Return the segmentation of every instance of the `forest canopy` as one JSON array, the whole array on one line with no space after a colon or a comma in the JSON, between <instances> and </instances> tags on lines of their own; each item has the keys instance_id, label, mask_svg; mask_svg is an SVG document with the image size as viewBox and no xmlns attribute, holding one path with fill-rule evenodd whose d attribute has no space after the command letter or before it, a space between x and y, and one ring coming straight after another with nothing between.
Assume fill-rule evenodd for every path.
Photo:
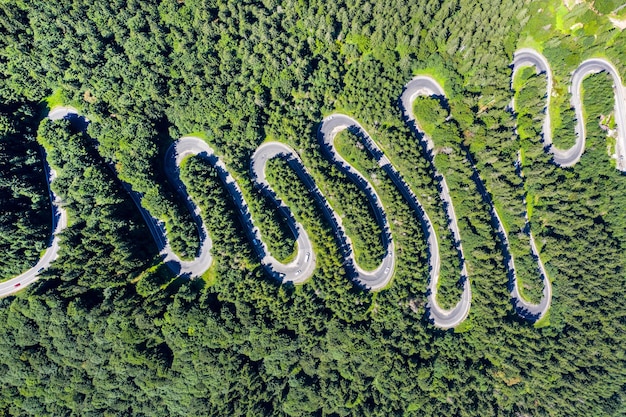
<instances>
[{"instance_id":1,"label":"forest canopy","mask_svg":"<svg viewBox=\"0 0 626 417\"><path fill-rule=\"evenodd\" d=\"M582 83L587 147L580 161L568 169L556 165L542 143L546 77L527 69L511 82L514 50L530 46L546 56L555 78L550 113L555 146L566 148L576 142L575 119L568 90L571 72L588 57L604 57L613 63L626 81L626 10L615 1L436 0L284 1L161 0L55 1L0 1L0 283L33 266L50 241L50 204L43 158L57 171L52 186L69 212L69 225L62 235L59 256L34 285L0 301L0 415L14 416L312 416L540 416L626 416L626 275L626 180L611 157L616 138L612 80L600 72ZM351 115L364 126L423 204L441 241L441 277L438 297L443 307L452 307L460 297L459 263L465 262L472 288L471 311L461 326L445 331L432 325L427 308L430 251L420 217L356 137L347 131L339 138L340 151L377 190L390 223L398 257L392 282L381 291L368 291L352 281L331 225L292 168L279 158L268 162L268 181L310 234L318 258L314 276L302 285L280 284L264 270L229 192L206 157L190 156L180 168L180 177L199 208L213 242L213 266L200 278L177 277L160 261L157 247L123 183L142 195L144 207L164 223L173 249L184 259L194 258L200 242L192 216L165 172L164 158L169 145L182 136L194 134L210 144L237 180L268 247L277 258L288 261L298 248L284 218L256 186L250 172L250 156L263 141L281 141L296 151L318 188L343 215L362 264L371 269L382 256L380 229L364 194L322 151L316 133L323 118L335 112ZM502 240L493 223L491 203L503 219L518 263L524 294L534 301L541 296L541 285L524 229L528 219L554 291L548 316L533 325L515 312ZM435 142L434 163L404 119L399 100L405 84L417 75L430 75L442 85L447 97L417 99L416 115ZM465 259L459 259L433 169L446 177L458 221ZM91 121L85 132L66 121L47 120L48 110L70 104Z\"/></svg>"}]
</instances>

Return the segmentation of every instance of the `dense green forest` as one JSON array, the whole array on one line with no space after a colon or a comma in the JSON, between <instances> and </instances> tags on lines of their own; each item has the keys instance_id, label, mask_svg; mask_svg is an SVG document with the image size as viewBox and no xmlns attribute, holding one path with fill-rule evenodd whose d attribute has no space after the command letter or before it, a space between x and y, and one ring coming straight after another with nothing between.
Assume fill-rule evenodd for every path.
<instances>
[{"instance_id":1,"label":"dense green forest","mask_svg":"<svg viewBox=\"0 0 626 417\"><path fill-rule=\"evenodd\" d=\"M0 261L0 281L18 275L30 265L35 263L46 246L50 233L50 224L51 212L42 158L36 143L36 132L39 121L36 106L29 102L19 103L8 101L6 105L0 107L0 208L0 251L3 255Z\"/></svg>"},{"instance_id":2,"label":"dense green forest","mask_svg":"<svg viewBox=\"0 0 626 417\"><path fill-rule=\"evenodd\" d=\"M626 238L626 180L610 157L615 142L612 82L605 74L592 75L582 84L587 142L583 158L571 168L556 167L541 141L546 77L525 70L512 86L510 62L517 47L534 47L550 60L555 81L551 112L555 146L569 147L576 139L568 89L570 73L588 56L608 57L626 80L626 32L620 29L626 14L615 1L576 2L547 0L294 1L160 0L101 2L0 1L0 282L32 266L50 240L50 203L42 158L58 172L52 187L68 210L69 225L62 235L59 257L34 285L0 301L0 416L254 416L259 415L318 416L622 416L626 415ZM451 308L460 296L458 260L430 161L402 116L398 101L404 85L416 74L432 75L444 86L447 100L418 99L415 114L438 148L434 163L449 185L459 223L472 292L470 316L456 329L444 331L431 325L427 311L428 249L419 217L353 134L340 135L338 149L372 184L383 201L396 245L397 261L393 281L381 292L363 290L350 280L330 225L292 168L280 158L268 162L268 181L311 236L317 256L316 274L303 285L279 284L264 271L246 234L239 213L212 165L202 157L189 157L180 168L181 178L200 210L213 241L214 264L205 276L192 280L175 277L159 260L156 245L121 181L142 194L145 207L165 223L172 246L183 258L192 258L199 244L196 228L182 200L166 178L162 161L169 145L180 136L192 134L206 139L238 180L253 217L274 256L288 260L294 251L294 235L252 182L249 156L263 140L280 140L295 149L322 192L335 198L364 267L375 265L381 256L380 230L364 195L321 151L316 132L323 117L335 111L353 116L365 127L422 202L440 238L442 262L439 303ZM509 278L501 244L490 215L491 200L506 223L526 298L537 301L542 287L522 228L526 212L554 291L550 315L535 325L517 316L509 296ZM48 109L58 104L72 105L91 120L85 133L65 121L45 120ZM515 93L517 113L508 107ZM491 196L480 194L483 182Z\"/></svg>"}]
</instances>

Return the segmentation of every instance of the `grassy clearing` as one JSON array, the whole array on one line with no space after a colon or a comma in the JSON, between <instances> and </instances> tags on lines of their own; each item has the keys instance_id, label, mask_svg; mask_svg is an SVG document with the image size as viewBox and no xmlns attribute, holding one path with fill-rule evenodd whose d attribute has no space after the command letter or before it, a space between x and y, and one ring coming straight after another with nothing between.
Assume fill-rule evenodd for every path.
<instances>
[{"instance_id":1,"label":"grassy clearing","mask_svg":"<svg viewBox=\"0 0 626 417\"><path fill-rule=\"evenodd\" d=\"M204 280L206 287L209 287L213 285L217 282L218 277L217 273L217 269L215 259L211 267L200 277Z\"/></svg>"},{"instance_id":2,"label":"grassy clearing","mask_svg":"<svg viewBox=\"0 0 626 417\"><path fill-rule=\"evenodd\" d=\"M51 109L55 107L62 106L69 101L65 94L63 90L59 88L59 89L56 90L49 96L44 100L46 103L49 109Z\"/></svg>"},{"instance_id":3,"label":"grassy clearing","mask_svg":"<svg viewBox=\"0 0 626 417\"><path fill-rule=\"evenodd\" d=\"M42 102L46 104L47 108L51 110L56 107L69 106L76 108L80 112L83 107L83 102L70 99L64 89L58 88L49 96L45 98Z\"/></svg>"},{"instance_id":4,"label":"grassy clearing","mask_svg":"<svg viewBox=\"0 0 626 417\"><path fill-rule=\"evenodd\" d=\"M474 325L471 319L471 314L470 316L458 325L452 329L455 331L453 332L458 334L467 332L473 329Z\"/></svg>"},{"instance_id":5,"label":"grassy clearing","mask_svg":"<svg viewBox=\"0 0 626 417\"><path fill-rule=\"evenodd\" d=\"M544 316L542 318L535 322L533 326L538 329L540 328L544 328L550 326L550 310L548 310Z\"/></svg>"},{"instance_id":6,"label":"grassy clearing","mask_svg":"<svg viewBox=\"0 0 626 417\"><path fill-rule=\"evenodd\" d=\"M206 131L195 131L197 132L192 132L185 135L182 137L197 137L202 139L206 141L209 139L207 134Z\"/></svg>"},{"instance_id":7,"label":"grassy clearing","mask_svg":"<svg viewBox=\"0 0 626 417\"><path fill-rule=\"evenodd\" d=\"M535 198L536 198L532 192L531 191L527 191L526 200L526 210L528 219L530 222L532 215L534 206Z\"/></svg>"}]
</instances>

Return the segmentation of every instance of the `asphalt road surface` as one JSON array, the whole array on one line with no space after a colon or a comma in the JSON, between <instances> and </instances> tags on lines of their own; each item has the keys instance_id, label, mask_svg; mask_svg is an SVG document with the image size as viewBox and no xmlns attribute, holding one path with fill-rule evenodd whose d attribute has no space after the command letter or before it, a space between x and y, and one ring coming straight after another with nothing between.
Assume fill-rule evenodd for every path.
<instances>
[{"instance_id":1,"label":"asphalt road surface","mask_svg":"<svg viewBox=\"0 0 626 417\"><path fill-rule=\"evenodd\" d=\"M165 167L168 178L184 198L198 228L201 244L195 259L188 261L181 260L169 247L164 224L150 215L141 205L141 195L133 191L128 184L123 184L142 214L165 262L175 272L180 275L201 276L211 265L211 240L201 218L201 211L190 198L179 176L179 167L182 160L189 155L199 155L207 159L215 168L239 210L248 235L264 267L275 277L283 282L301 283L311 277L316 267L316 258L310 239L301 224L295 221L290 211L276 195L266 180L265 170L268 159L283 157L295 171L328 217L339 241L349 269L358 283L374 291L383 288L390 282L395 270L395 256L394 243L382 202L371 184L335 150L334 141L337 134L346 129L350 129L359 136L382 169L386 171L411 206L419 215L428 240L430 272L427 307L433 324L443 329L455 327L467 317L471 303L471 289L464 258L460 235L451 196L445 179L434 167L435 148L433 141L424 133L415 119L413 108L414 100L419 96L445 97L444 91L434 79L424 76L417 76L404 86L400 101L404 119L419 139L439 181L439 192L444 205L461 264L462 297L456 306L449 310L442 309L436 302L440 265L438 240L431 221L416 196L389 160L361 125L351 117L335 113L323 119L318 131L318 138L323 149L332 160L366 193L382 231L385 254L379 266L374 271L367 271L358 266L355 260L351 241L344 231L341 218L334 212L321 192L315 185L295 151L283 143L271 142L262 144L253 155L251 162L251 173L259 188L274 201L280 211L284 214L297 242L297 255L288 265L281 263L271 256L258 228L254 224L240 188L223 163L205 141L197 137L184 137L175 142L166 153ZM570 91L577 118L576 132L578 137L575 145L566 150L556 149L552 143L550 115L547 111L543 126L543 139L558 165L566 167L574 165L584 152L585 130L580 92L584 78L590 74L605 71L614 79L615 115L618 137L614 156L621 171L626 171L626 90L615 67L604 59L590 59L583 62L572 75ZM49 246L37 264L19 276L0 284L0 297L15 293L37 280L39 274L51 265L58 255L60 234L67 225L67 214L59 197L49 189L55 175L44 159L53 214L53 234ZM528 303L520 296L513 257L508 256L508 267L513 277L511 296L518 312L523 316L538 319L548 311L552 297L552 288L542 262L527 217L525 231L529 235L532 254L535 258L544 283L543 298L539 304ZM549 64L543 55L534 50L526 48L515 52L513 63L513 76L522 67L535 66L537 73L545 73L547 78L547 109L550 105L553 81ZM73 107L55 107L47 116L53 120L63 119L78 120L84 128L88 122ZM492 203L492 214L505 247L509 248L508 237L498 213Z\"/></svg>"},{"instance_id":2,"label":"asphalt road surface","mask_svg":"<svg viewBox=\"0 0 626 417\"><path fill-rule=\"evenodd\" d=\"M309 238L301 225L290 224L297 236L298 252L294 260L287 264L282 264L270 255L266 245L262 241L260 231L252 222L248 207L243 197L242 191L226 167L223 161L217 157L213 149L202 138L189 136L180 139L171 145L166 153L165 162L166 175L171 182L185 199L188 207L198 227L201 243L200 249L196 257L190 261L183 261L174 253L168 243L164 226L160 221L151 216L149 212L141 207L140 197L137 193L131 192L133 199L141 211L158 246L164 261L175 273L192 277L201 275L211 266L212 258L210 253L212 245L208 232L201 218L201 211L188 195L186 188L179 176L179 166L186 157L196 155L207 159L216 170L223 184L231 195L239 211L255 250L259 256L262 264L271 275L284 282L290 281L296 283L304 281L312 275L315 268L315 258ZM272 148L261 147L256 152L265 150L269 156ZM263 161L261 172L263 180L265 163ZM253 166L258 163L253 157Z\"/></svg>"},{"instance_id":3,"label":"asphalt road surface","mask_svg":"<svg viewBox=\"0 0 626 417\"><path fill-rule=\"evenodd\" d=\"M552 298L552 286L542 261L531 230L530 219L525 211L525 227L520 231L528 236L532 255L537 264L537 270L543 282L542 298L538 304L531 303L524 299L520 294L518 277L514 258L511 252L508 234L495 206L492 206L492 212L498 222L498 232L502 238L508 255L508 261L507 266L511 280L510 291L511 299L517 313L521 316L535 321L545 316L550 307ZM552 153L555 163L561 166L570 166L577 162L584 148L584 142L579 139L573 147L567 150L556 149L552 143L551 120L549 116L550 100L551 102L553 80L551 70L547 59L536 51L529 48L523 48L515 52L512 65L513 69L511 80L511 87L513 91L513 81L517 73L522 67L534 66L538 74L544 73L547 79L546 92L547 103L545 111L546 115L543 122L542 133L544 144ZM522 168L521 159L519 156L516 163L519 168L519 175L522 176ZM516 106L514 97L511 102L511 108L515 111ZM527 202L524 200L524 208Z\"/></svg>"},{"instance_id":4,"label":"asphalt road surface","mask_svg":"<svg viewBox=\"0 0 626 417\"><path fill-rule=\"evenodd\" d=\"M417 76L407 83L400 98L400 102L404 118L414 132L418 136L428 158L434 169L440 185L439 190L440 197L444 203L450 227L461 261L461 267L460 274L463 285L463 292L460 300L455 307L449 310L442 309L436 301L437 289L440 271L440 261L438 241L432 224L412 190L409 194L423 214L423 226L428 239L430 270L430 278L428 284L428 302L427 307L434 325L443 329L455 327L465 320L469 312L471 304L471 288L463 253L460 234L452 200L445 177L438 173L434 164L434 143L431 138L426 135L417 122L413 110L414 100L419 96L427 96L446 97L443 89L433 78L426 76ZM408 188L405 183L404 187Z\"/></svg>"},{"instance_id":5,"label":"asphalt road surface","mask_svg":"<svg viewBox=\"0 0 626 417\"><path fill-rule=\"evenodd\" d=\"M608 73L613 79L613 87L615 98L615 119L618 137L617 137L615 153L617 162L616 166L622 172L626 171L626 88L622 83L617 69L609 62L603 59L594 58L594 59L585 60L573 73L570 88L572 96L571 102L575 109L577 124L576 130L578 137L575 147L578 147L575 159L572 159L571 165L578 161L584 150L586 134L582 108L582 102L581 93L583 79L589 75L604 71Z\"/></svg>"},{"instance_id":6,"label":"asphalt road surface","mask_svg":"<svg viewBox=\"0 0 626 417\"><path fill-rule=\"evenodd\" d=\"M289 224L297 237L298 254L289 264L282 264L270 255L266 245L262 240L259 230L253 223L241 190L221 159L217 157L213 149L202 138L189 136L174 142L166 152L165 167L167 177L186 201L188 207L198 227L201 243L200 250L193 260L183 261L174 253L168 243L165 229L163 223L153 217L140 204L141 196L137 193L129 191L148 225L165 263L177 274L193 277L202 275L211 266L212 258L210 253L212 245L208 232L201 218L201 211L188 195L186 188L179 176L179 166L186 157L196 155L207 159L216 170L223 184L231 195L238 209L247 231L262 264L271 275L283 282L290 281L296 283L302 282L311 276L315 268L315 256L308 236L300 224ZM262 145L257 151L259 157L252 160L253 172L258 174L262 184L267 184L265 180L265 162L278 154L284 153L284 147ZM287 210L285 206L281 204L282 209Z\"/></svg>"},{"instance_id":7,"label":"asphalt road surface","mask_svg":"<svg viewBox=\"0 0 626 417\"><path fill-rule=\"evenodd\" d=\"M288 209L275 195L266 179L265 168L268 160L277 157L285 158L317 200L330 220L337 235L344 242L343 246L348 258L348 264L354 266L355 278L362 286L375 290L385 287L393 275L395 264L394 245L380 198L368 182L336 152L333 141L337 133L348 128L356 128L382 168L392 173L395 182L403 186L403 193L419 205L415 208L425 217L425 224L429 225L429 240L431 251L431 272L436 271L435 279L429 283L430 299L434 301L439 265L437 241L429 219L415 196L401 179L399 174L362 127L355 120L343 115L333 115L323 120L317 135L323 145L327 147L333 159L364 189L374 208L377 220L382 227L386 252L381 264L373 271L366 271L356 265L350 240L344 233L340 217L331 209L326 200L314 183L295 151L281 143L271 142L261 145L252 156L251 171L258 185L272 198L287 217L289 225L297 238L297 256L288 264L282 264L270 255L266 245L262 240L259 229L253 225L249 211L239 187L222 162L202 139L195 137L184 137L174 143L167 151L165 165L168 178L185 198L199 229L201 249L192 261L182 261L170 248L163 223L151 216L141 205L141 196L132 190L128 184L123 184L143 216L166 264L179 275L200 276L210 267L212 260L210 253L211 243L208 233L200 218L200 211L187 194L186 189L179 177L179 165L186 156L199 155L208 159L217 170L240 212L263 266L274 276L284 282L300 283L308 279L315 271L316 259L310 239L301 224L295 222ZM58 237L55 237L50 248L36 266L22 275L2 284L6 295L21 289L36 279L38 271L47 268L56 257L58 250ZM431 301L430 309L435 325L444 328L455 327L467 314L459 318L458 307L451 312L441 310ZM77 115L76 110L71 108L54 108L49 117L56 119ZM55 218L55 231L63 230L67 222L65 211ZM465 290L460 306L465 299L469 311L469 291Z\"/></svg>"},{"instance_id":8,"label":"asphalt road surface","mask_svg":"<svg viewBox=\"0 0 626 417\"><path fill-rule=\"evenodd\" d=\"M346 236L348 250L347 254L353 266L355 278L360 284L368 288L376 290L384 288L390 281L393 275L395 267L395 248L388 222L381 199L369 182L337 152L334 143L335 136L347 128L353 130L361 139L380 164L383 156L381 151L361 125L351 117L341 114L333 114L323 120L318 130L318 139L328 157L353 180L366 195L373 209L378 224L382 231L382 239L385 253L378 267L371 271L364 270L359 266L354 258L351 240ZM331 211L335 223L342 228L342 220L335 212Z\"/></svg>"},{"instance_id":9,"label":"asphalt road surface","mask_svg":"<svg viewBox=\"0 0 626 417\"><path fill-rule=\"evenodd\" d=\"M520 68L528 66L535 66L537 73L544 73L547 78L547 91L546 115L542 131L544 142L552 154L556 164L563 167L568 167L578 163L584 151L586 132L582 108L581 89L583 80L589 75L603 71L607 72L613 79L614 83L615 105L615 119L618 130L618 139L616 145L617 168L622 171L626 171L626 131L624 127L626 122L626 89L622 83L617 69L608 61L600 58L589 59L580 64L573 73L569 90L571 94L571 103L575 110L577 121L576 129L577 139L575 145L566 150L555 148L552 141L551 120L549 113L553 84L552 73L547 59L537 51L529 48L523 48L515 52L513 63L513 79L516 73Z\"/></svg>"},{"instance_id":10,"label":"asphalt road surface","mask_svg":"<svg viewBox=\"0 0 626 417\"><path fill-rule=\"evenodd\" d=\"M626 90L622 83L617 70L609 61L597 58L589 59L580 64L573 73L570 87L571 103L575 110L577 120L576 129L577 139L575 144L571 148L564 150L556 148L552 141L551 120L549 111L553 85L552 73L547 59L537 51L529 48L523 48L514 53L511 87L517 71L524 67L533 66L538 74L545 73L547 80L546 95L547 99L542 134L545 145L553 155L554 162L558 165L564 167L571 167L579 161L585 149L585 125L582 108L582 82L588 75L604 71L608 73L613 79L613 86L615 97L615 118L618 136L615 149L616 166L621 171L626 171L626 128ZM529 236L532 254L537 262L538 269L544 284L542 298L539 304L533 304L528 302L521 297L515 269L513 256L509 257L508 267L513 276L513 285L511 289L511 296L518 313L523 316L538 319L544 316L550 308L552 297L552 287L538 250L534 237L530 231L530 224L526 213L526 224L523 231ZM500 224L500 232L504 237L508 247L508 238L497 213L493 208ZM515 100L510 106L515 110Z\"/></svg>"},{"instance_id":11,"label":"asphalt road surface","mask_svg":"<svg viewBox=\"0 0 626 417\"><path fill-rule=\"evenodd\" d=\"M244 210L244 220L248 221L248 230L252 231L254 245L265 267L273 274L284 282L302 283L312 276L316 265L316 256L313 250L311 241L302 225L296 222L287 206L276 196L266 178L266 168L268 160L278 157L284 158L296 172L309 189L314 188L313 182L303 166L296 153L287 145L277 142L266 142L257 148L251 159L251 173L256 183L266 195L272 199L287 219L287 223L296 237L297 249L296 257L288 264L282 264L270 255L267 247L261 238L260 231L249 222L250 217L245 202L241 199L240 210Z\"/></svg>"},{"instance_id":12,"label":"asphalt road surface","mask_svg":"<svg viewBox=\"0 0 626 417\"><path fill-rule=\"evenodd\" d=\"M11 295L33 283L38 279L39 273L47 269L58 256L59 246L60 234L67 226L67 212L62 206L62 200L51 190L50 186L57 174L50 167L47 162L45 157L43 157L44 172L46 173L48 189L52 211L52 229L53 231L50 243L44 254L34 266L20 275L4 282L0 283L0 297ZM48 116L50 120L58 120L72 116L78 116L78 112L73 107L57 107L50 112Z\"/></svg>"}]
</instances>

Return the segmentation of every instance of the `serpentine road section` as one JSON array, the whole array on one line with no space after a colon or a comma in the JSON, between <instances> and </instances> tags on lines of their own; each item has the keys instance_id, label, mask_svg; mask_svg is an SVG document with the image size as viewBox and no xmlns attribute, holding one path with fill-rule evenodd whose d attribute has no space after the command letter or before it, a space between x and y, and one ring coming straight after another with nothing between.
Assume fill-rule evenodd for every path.
<instances>
[{"instance_id":1,"label":"serpentine road section","mask_svg":"<svg viewBox=\"0 0 626 417\"><path fill-rule=\"evenodd\" d=\"M242 191L222 160L217 157L213 149L200 137L188 136L179 139L168 148L165 158L165 169L168 179L186 201L188 207L199 229L201 244L199 252L193 260L183 261L173 252L167 240L165 228L162 223L141 206L141 196L126 185L127 189L141 212L158 247L164 262L175 274L191 276L201 276L211 266L212 258L210 252L212 245L208 232L201 218L201 211L192 200L180 178L180 165L187 156L197 155L206 159L215 169L238 209L247 231L262 264L270 274L284 282L288 281L296 283L304 281L312 275L315 268L315 257L308 236L300 224L296 224L288 215L288 224L297 237L298 252L294 260L288 264L282 264L270 255L266 245L262 241L259 229L253 225ZM263 179L265 163L267 159L259 158L262 162L260 171ZM286 207L282 206L278 209L285 210L285 215L289 214ZM262 146L256 151L267 149Z\"/></svg>"},{"instance_id":2,"label":"serpentine road section","mask_svg":"<svg viewBox=\"0 0 626 417\"><path fill-rule=\"evenodd\" d=\"M550 307L552 298L552 286L542 261L531 230L530 219L525 211L525 225L522 232L528 236L532 255L536 263L543 282L542 300L537 304L530 303L521 296L519 289L519 283L515 267L514 259L511 253L509 240L507 232L495 206L491 208L498 222L498 230L509 255L507 266L512 277L511 296L515 308L519 315L536 321L544 316ZM513 91L513 81L518 71L523 67L534 66L538 75L545 72L547 79L547 89L546 94L547 98L546 113L542 127L544 144L553 154L554 161L560 166L570 166L579 160L584 148L584 141L578 140L576 144L568 150L559 150L552 145L551 126L551 120L549 116L550 99L552 94L552 74L546 58L532 49L524 48L515 52L512 67L511 87ZM521 154L518 154L517 164L519 177L523 177L522 168ZM511 102L511 108L515 112L516 105L514 97ZM524 208L527 203L524 199Z\"/></svg>"},{"instance_id":3,"label":"serpentine road section","mask_svg":"<svg viewBox=\"0 0 626 417\"><path fill-rule=\"evenodd\" d=\"M615 149L617 159L616 168L623 172L626 171L626 88L622 83L619 73L615 67L609 62L603 59L594 58L583 61L575 71L572 76L571 90L572 96L572 105L574 106L577 119L577 126L576 131L578 135L577 144L580 142L581 149L576 160L577 162L584 148L586 134L582 108L581 93L583 79L589 75L605 71L613 78L613 87L615 98L615 120L618 136Z\"/></svg>"},{"instance_id":4,"label":"serpentine road section","mask_svg":"<svg viewBox=\"0 0 626 417\"><path fill-rule=\"evenodd\" d=\"M584 151L586 134L582 106L581 93L583 80L589 75L605 71L612 77L615 97L615 121L618 128L618 137L616 144L617 168L621 171L626 171L626 119L626 89L622 83L618 71L613 64L603 58L594 58L583 61L573 73L570 86L571 103L575 110L577 122L576 127L577 140L574 146L566 150L559 149L554 147L552 141L551 120L549 112L553 83L551 68L546 58L536 50L529 48L525 48L515 51L513 65L513 77L519 68L526 66L535 66L537 73L545 73L547 78L547 92L546 114L542 132L545 145L549 148L557 165L564 167L571 167L579 161Z\"/></svg>"},{"instance_id":5,"label":"serpentine road section","mask_svg":"<svg viewBox=\"0 0 626 417\"><path fill-rule=\"evenodd\" d=\"M296 237L297 251L295 259L288 264L282 264L270 255L266 244L262 241L259 229L253 225L243 198L235 198L248 229L248 233L252 235L253 242L263 265L270 273L284 282L302 283L313 275L316 264L316 256L313 250L311 241L302 225L294 220L289 209L274 193L266 179L266 167L269 160L276 157L285 158L289 164L294 168L299 176L309 180L310 185L310 177L306 173L301 162L294 151L288 146L278 142L266 142L257 148L251 159L251 173L257 184L265 194L271 198L277 205L279 209L287 220L288 225ZM240 189L237 193L230 192L234 195L241 195Z\"/></svg>"},{"instance_id":6,"label":"serpentine road section","mask_svg":"<svg viewBox=\"0 0 626 417\"><path fill-rule=\"evenodd\" d=\"M318 139L321 143L322 148L329 158L355 182L367 196L372 207L378 224L382 230L382 243L386 250L379 266L374 271L366 271L359 267L354 258L350 239L346 237L348 252L347 257L353 265L356 280L362 285L371 289L376 290L383 288L388 284L394 272L395 266L395 247L386 215L380 197L368 181L337 152L334 143L337 134L347 129L352 130L361 139L372 155L378 156L376 161L381 165L382 153L366 131L355 119L343 114L332 114L324 119L320 125L318 132ZM336 223L341 227L341 218L331 211Z\"/></svg>"},{"instance_id":7,"label":"serpentine road section","mask_svg":"<svg viewBox=\"0 0 626 417\"><path fill-rule=\"evenodd\" d=\"M42 151L44 171L46 175L49 195L51 203L52 217L52 234L50 243L44 254L34 266L20 275L4 282L0 283L0 297L8 296L17 292L36 281L42 271L46 270L58 256L60 236L60 234L67 226L67 212L62 206L62 202L59 196L54 193L50 187L56 176L55 171L51 169L46 160L44 151ZM49 113L48 118L52 120L59 120L67 117L71 114L78 116L78 112L73 107L59 107L54 109Z\"/></svg>"},{"instance_id":8,"label":"serpentine road section","mask_svg":"<svg viewBox=\"0 0 626 417\"><path fill-rule=\"evenodd\" d=\"M438 304L436 299L440 268L439 248L436 234L431 222L413 192L409 190L407 186L395 181L399 188L404 194L408 194L409 199L422 213L423 224L428 240L430 264L430 277L428 285L428 308L435 325L444 328L455 327L463 321L469 313L471 302L471 289L461 243L460 233L449 189L445 177L438 173L434 164L434 143L430 137L426 135L417 122L413 110L414 100L419 96L434 96L444 98L445 94L444 90L433 78L426 76L417 76L407 83L400 98L400 103L405 121L420 141L435 173L435 177L439 180L439 193L444 205L449 222L449 226L461 261L461 280L463 284L463 292L460 300L455 307L449 310L442 309Z\"/></svg>"},{"instance_id":9,"label":"serpentine road section","mask_svg":"<svg viewBox=\"0 0 626 417\"><path fill-rule=\"evenodd\" d=\"M193 260L181 260L174 252L169 244L163 222L153 217L141 204L141 194L133 190L128 183L121 181L123 188L127 191L142 215L155 242L164 263L177 275L192 276L200 276L209 268L212 262L210 251L212 245L205 226L200 217L200 210L192 201L186 192L185 185L180 181L178 167L185 156L194 151L203 153L204 149L188 146L187 142L176 141L168 150L165 159L165 170L169 180L184 197L190 212L197 226L200 239L200 250ZM78 111L71 107L55 107L49 114L49 119L56 120L64 118L71 119L78 119ZM87 128L88 119L83 118L79 127L83 129Z\"/></svg>"},{"instance_id":10,"label":"serpentine road section","mask_svg":"<svg viewBox=\"0 0 626 417\"><path fill-rule=\"evenodd\" d=\"M615 145L616 168L622 172L626 171L626 107L626 89L622 83L617 70L609 61L599 58L594 58L583 61L572 74L570 87L571 99L571 105L574 107L577 121L576 128L577 141L573 146L566 150L555 148L552 141L551 120L549 111L553 85L553 79L550 66L546 58L536 50L529 48L525 48L515 51L512 67L511 89L513 90L513 81L517 72L523 67L534 66L537 74L545 73L547 79L545 116L542 128L542 133L544 144L551 153L556 164L563 167L571 167L579 161L584 151L586 136L581 97L582 83L588 75L605 71L612 77L615 100L615 119L618 137ZM518 312L523 316L537 318L543 317L550 307L552 296L552 287L541 259L533 236L530 230L530 223L526 212L526 223L524 232L529 236L532 254L536 261L544 284L542 301L538 304L527 303L520 295L513 258L509 257L509 269L513 273L514 283L511 294ZM504 237L505 243L508 247L508 238L499 218L500 232ZM510 106L515 110L515 103L514 98ZM521 164L518 160L518 164L521 171Z\"/></svg>"},{"instance_id":11,"label":"serpentine road section","mask_svg":"<svg viewBox=\"0 0 626 417\"><path fill-rule=\"evenodd\" d=\"M233 198L235 204L239 210L245 226L264 267L273 275L283 281L301 282L310 277L315 269L315 256L312 250L310 240L301 225L289 223L297 237L298 253L294 260L288 264L283 264L270 256L266 245L262 242L259 229L253 225L249 211L241 190L237 183L227 169L223 161L217 157L213 149L202 139L198 137L188 136L180 139L171 145L166 154L165 167L168 178L177 188L179 193L185 198L197 224L201 231L201 248L198 255L194 260L185 262L180 260L171 250L168 244L165 253L165 262L174 272L186 274L193 276L200 276L211 266L212 260L210 253L212 245L205 226L200 217L200 209L193 203L180 177L179 165L187 156L198 155L208 160L216 170L222 182ZM163 242L167 242L163 227L154 227L156 221L146 210L142 209L144 216L148 222L154 224L150 228L156 240Z\"/></svg>"}]
</instances>

